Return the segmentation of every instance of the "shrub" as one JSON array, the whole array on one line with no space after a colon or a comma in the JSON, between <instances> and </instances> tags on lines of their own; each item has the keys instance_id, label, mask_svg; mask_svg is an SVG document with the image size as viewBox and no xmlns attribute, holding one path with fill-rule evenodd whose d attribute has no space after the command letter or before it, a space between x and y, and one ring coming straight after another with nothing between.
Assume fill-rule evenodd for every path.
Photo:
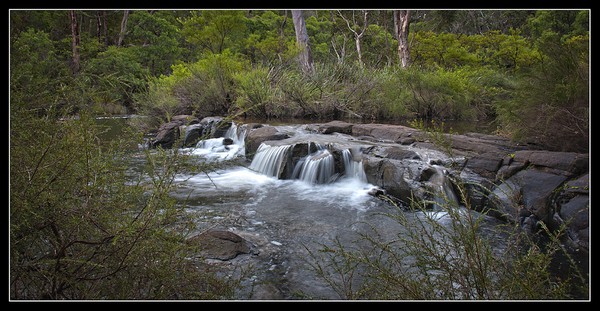
<instances>
[{"instance_id":1,"label":"shrub","mask_svg":"<svg viewBox=\"0 0 600 311\"><path fill-rule=\"evenodd\" d=\"M196 257L198 249L184 242L194 227L179 219L184 209L168 194L172 189L175 174L185 165L185 158L179 153L159 150L154 153L146 152L146 165L139 176L127 168L131 155L121 147L125 143L103 144L98 138L94 120L83 114L80 119L60 121L54 116L43 118L33 117L30 110L12 109L11 114L10 192L10 298L32 300L47 299L219 299L232 297L236 281L221 279L203 262L190 259Z\"/></svg>"}]
</instances>

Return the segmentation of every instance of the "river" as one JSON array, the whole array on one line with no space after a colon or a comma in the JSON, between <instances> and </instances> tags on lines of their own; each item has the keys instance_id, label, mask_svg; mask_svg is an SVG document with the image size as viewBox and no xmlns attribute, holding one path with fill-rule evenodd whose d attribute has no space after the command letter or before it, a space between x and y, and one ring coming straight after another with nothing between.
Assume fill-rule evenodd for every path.
<instances>
[{"instance_id":1,"label":"river","mask_svg":"<svg viewBox=\"0 0 600 311\"><path fill-rule=\"evenodd\" d=\"M221 161L232 158L242 158L241 164L206 174L179 174L176 179L176 190L172 193L196 221L198 232L211 228L230 230L250 242L252 251L248 254L241 254L229 261L208 259L209 263L221 266L225 274L238 277L242 271L248 272L235 298L241 300L288 300L292 299L335 300L348 298L343 291L333 289L314 269L315 256L324 245L331 246L336 241L348 248L354 248L360 235L376 230L382 236L390 238L406 235L407 228L383 214L399 212L397 207L368 193L376 187L366 181L359 166L331 182L318 182L301 177L302 172L295 173L296 179L281 180L273 176L265 166L272 166L276 155L263 160L266 164L259 164L259 152L254 158L254 162L244 161L244 134L237 132L229 135L234 143L226 147L222 145L222 139L208 140L200 143L194 148L186 148L179 150L197 157L198 161ZM505 247L506 237L495 229L503 223L494 218L471 212L482 221L482 234L500 253ZM124 119L103 119L99 123L116 126L108 135L119 135ZM298 124L281 124L282 129L306 135ZM449 220L443 211L433 211L441 224ZM423 217L422 212L402 211L409 219ZM325 156L315 156L314 160L323 165ZM324 140L333 139L329 134ZM306 168L310 159L306 158ZM345 139L338 135L336 139Z\"/></svg>"}]
</instances>

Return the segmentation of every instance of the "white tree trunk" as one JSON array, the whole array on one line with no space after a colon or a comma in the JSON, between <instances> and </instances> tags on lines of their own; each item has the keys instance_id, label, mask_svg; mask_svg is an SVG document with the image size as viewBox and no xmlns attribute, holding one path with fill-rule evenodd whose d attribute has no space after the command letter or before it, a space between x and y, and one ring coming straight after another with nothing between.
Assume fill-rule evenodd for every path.
<instances>
[{"instance_id":1,"label":"white tree trunk","mask_svg":"<svg viewBox=\"0 0 600 311\"><path fill-rule=\"evenodd\" d=\"M313 72L313 62L312 55L309 43L309 38L307 33L306 26L302 10L292 10L292 14L293 20L296 36L297 43L300 50L299 57L300 63L304 71L309 73Z\"/></svg>"},{"instance_id":2,"label":"white tree trunk","mask_svg":"<svg viewBox=\"0 0 600 311\"><path fill-rule=\"evenodd\" d=\"M409 28L410 18L410 10L394 10L394 19L395 33L398 40L398 54L402 69L403 68L407 68L410 63L410 51L408 43Z\"/></svg>"},{"instance_id":3,"label":"white tree trunk","mask_svg":"<svg viewBox=\"0 0 600 311\"><path fill-rule=\"evenodd\" d=\"M126 10L124 12L123 18L121 22L121 27L117 44L117 46L121 47L126 33L127 24L129 12L130 11Z\"/></svg>"}]
</instances>

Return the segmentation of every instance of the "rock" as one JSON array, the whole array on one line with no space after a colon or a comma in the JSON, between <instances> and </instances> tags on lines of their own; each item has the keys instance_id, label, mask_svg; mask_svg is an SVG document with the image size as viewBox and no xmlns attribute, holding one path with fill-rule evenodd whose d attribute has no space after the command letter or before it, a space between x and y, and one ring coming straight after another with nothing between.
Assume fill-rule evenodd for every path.
<instances>
[{"instance_id":1,"label":"rock","mask_svg":"<svg viewBox=\"0 0 600 311\"><path fill-rule=\"evenodd\" d=\"M560 217L566 222L571 229L578 230L585 229L589 227L589 197L586 195L578 195L573 198L565 204L562 205L559 212Z\"/></svg>"},{"instance_id":2,"label":"rock","mask_svg":"<svg viewBox=\"0 0 600 311\"><path fill-rule=\"evenodd\" d=\"M175 122L179 124L180 125L190 125L199 123L199 119L191 115L176 115L171 118L171 122Z\"/></svg>"},{"instance_id":3,"label":"rock","mask_svg":"<svg viewBox=\"0 0 600 311\"><path fill-rule=\"evenodd\" d=\"M408 159L421 160L421 157L415 152L411 150L406 149L399 147L390 147L376 146L369 149L366 153L377 157L398 160Z\"/></svg>"},{"instance_id":4,"label":"rock","mask_svg":"<svg viewBox=\"0 0 600 311\"><path fill-rule=\"evenodd\" d=\"M266 141L282 140L290 137L287 134L279 132L276 127L270 126L264 126L259 128L250 130L245 139L246 157L251 160L256 151L260 145L262 143Z\"/></svg>"},{"instance_id":5,"label":"rock","mask_svg":"<svg viewBox=\"0 0 600 311\"><path fill-rule=\"evenodd\" d=\"M161 125L154 140L152 141L151 146L157 148L155 147L160 147L164 149L168 149L172 147L175 142L180 136L180 132L179 128L180 124L177 122L169 122Z\"/></svg>"},{"instance_id":6,"label":"rock","mask_svg":"<svg viewBox=\"0 0 600 311\"><path fill-rule=\"evenodd\" d=\"M407 138L402 138L396 141L396 143L398 143L402 145L410 145L416 142L416 139L411 137L405 137Z\"/></svg>"},{"instance_id":7,"label":"rock","mask_svg":"<svg viewBox=\"0 0 600 311\"><path fill-rule=\"evenodd\" d=\"M505 180L509 178L518 172L526 168L528 164L528 163L519 162L515 161L510 161L510 164L501 166L498 170L495 179L498 180Z\"/></svg>"},{"instance_id":8,"label":"rock","mask_svg":"<svg viewBox=\"0 0 600 311\"><path fill-rule=\"evenodd\" d=\"M344 134L351 134L352 132L352 128L354 124L349 123L341 121L332 121L327 123L319 125L317 128L317 131L323 134L330 134L336 132Z\"/></svg>"},{"instance_id":9,"label":"rock","mask_svg":"<svg viewBox=\"0 0 600 311\"><path fill-rule=\"evenodd\" d=\"M223 140L222 144L225 146L233 145L234 143L233 139L229 138L223 138Z\"/></svg>"},{"instance_id":10,"label":"rock","mask_svg":"<svg viewBox=\"0 0 600 311\"><path fill-rule=\"evenodd\" d=\"M565 189L568 193L581 194L589 194L589 173L587 173L579 178L571 181L567 182Z\"/></svg>"},{"instance_id":11,"label":"rock","mask_svg":"<svg viewBox=\"0 0 600 311\"><path fill-rule=\"evenodd\" d=\"M203 134L204 129L203 125L197 123L188 126L185 128L185 132L183 144L184 147L190 147L195 146L202 136Z\"/></svg>"},{"instance_id":12,"label":"rock","mask_svg":"<svg viewBox=\"0 0 600 311\"><path fill-rule=\"evenodd\" d=\"M209 230L189 239L187 243L192 243L197 244L200 248L200 255L205 258L216 259L225 261L230 260L241 254L247 254L251 252L251 244L238 235L232 232L224 230Z\"/></svg>"},{"instance_id":13,"label":"rock","mask_svg":"<svg viewBox=\"0 0 600 311\"><path fill-rule=\"evenodd\" d=\"M389 141L393 142L401 140L403 138L411 137L416 140L419 135L420 131L416 129L404 126L399 125L377 124L355 124L352 128L351 134L356 137L363 136L368 136L373 137L377 140L382 141Z\"/></svg>"},{"instance_id":14,"label":"rock","mask_svg":"<svg viewBox=\"0 0 600 311\"><path fill-rule=\"evenodd\" d=\"M203 118L200 122L204 127L204 134L208 136L209 138L213 138L224 137L226 133L232 125L232 121L227 121L222 117L216 116L214 117L207 117Z\"/></svg>"},{"instance_id":15,"label":"rock","mask_svg":"<svg viewBox=\"0 0 600 311\"><path fill-rule=\"evenodd\" d=\"M557 174L563 174L567 176L572 176L582 174L589 170L589 155L570 152L557 152L533 150L520 150L515 152L514 160L523 163L528 163L542 170Z\"/></svg>"},{"instance_id":16,"label":"rock","mask_svg":"<svg viewBox=\"0 0 600 311\"><path fill-rule=\"evenodd\" d=\"M494 180L498 171L503 161L503 156L493 152L487 152L482 154L474 156L468 159L466 163L466 167L479 174L484 177Z\"/></svg>"},{"instance_id":17,"label":"rock","mask_svg":"<svg viewBox=\"0 0 600 311\"><path fill-rule=\"evenodd\" d=\"M503 214L510 215L513 221L517 221L520 214L520 208L524 208L530 213L534 215L540 220L547 222L551 219L553 212L551 208L550 200L555 191L566 179L566 177L541 171L534 169L527 169L519 172L502 183L493 191L494 197L495 208Z\"/></svg>"}]
</instances>

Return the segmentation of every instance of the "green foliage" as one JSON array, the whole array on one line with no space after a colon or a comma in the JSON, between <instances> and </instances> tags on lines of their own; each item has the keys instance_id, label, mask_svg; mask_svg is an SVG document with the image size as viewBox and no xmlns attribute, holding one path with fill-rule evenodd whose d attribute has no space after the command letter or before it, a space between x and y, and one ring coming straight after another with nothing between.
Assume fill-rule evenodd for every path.
<instances>
[{"instance_id":1,"label":"green foliage","mask_svg":"<svg viewBox=\"0 0 600 311\"><path fill-rule=\"evenodd\" d=\"M250 33L244 40L244 44L243 53L249 58L252 63L257 63L270 66L276 64L285 64L292 61L295 56L295 37L292 23L283 16L272 11L264 11L250 18L246 19L248 33Z\"/></svg>"},{"instance_id":2,"label":"green foliage","mask_svg":"<svg viewBox=\"0 0 600 311\"><path fill-rule=\"evenodd\" d=\"M399 208L380 216L392 221L392 228L403 228L398 233L379 230L372 226L370 232L359 235L358 239L350 244L341 243L338 239L322 244L318 252L309 251L311 268L320 276L344 299L399 300L540 300L585 299L589 291L586 280L578 273L573 279L562 279L554 277L549 271L552 259L565 251L560 245L560 236L565 233L560 230L556 232L544 231L552 238L543 246L533 240L515 225L497 226L497 234L502 236L503 248L492 247L492 241L485 237L482 231L488 219L486 215L470 210L463 186L459 185L462 202L467 202L466 207L459 207L447 199L434 210L430 210L428 202L412 201L410 211Z\"/></svg>"},{"instance_id":3,"label":"green foliage","mask_svg":"<svg viewBox=\"0 0 600 311\"><path fill-rule=\"evenodd\" d=\"M105 51L98 54L98 57L92 59L83 66L81 75L86 79L88 84L86 90L97 93L97 97L94 102L102 104L112 103L126 107L132 107L134 94L145 91L147 83L147 79L150 74L146 68L136 61L135 52L129 48L119 48L112 46Z\"/></svg>"},{"instance_id":4,"label":"green foliage","mask_svg":"<svg viewBox=\"0 0 600 311\"><path fill-rule=\"evenodd\" d=\"M130 29L126 38L126 42L134 46L129 47L134 51L138 62L148 69L152 75L169 74L171 65L176 63L181 52L179 45L179 29L167 19L169 12L160 11L152 13L140 10L132 13L129 19Z\"/></svg>"},{"instance_id":5,"label":"green foliage","mask_svg":"<svg viewBox=\"0 0 600 311\"><path fill-rule=\"evenodd\" d=\"M272 69L262 67L258 67L250 70L237 73L233 76L236 83L236 107L239 111L234 114L237 115L242 114L267 118L278 115L276 104L278 99L277 90L273 85Z\"/></svg>"},{"instance_id":6,"label":"green foliage","mask_svg":"<svg viewBox=\"0 0 600 311\"><path fill-rule=\"evenodd\" d=\"M150 117L150 121L157 123L169 120L171 116L179 114L194 114L202 117L229 114L230 110L234 109L234 103L236 94L234 74L247 70L247 62L226 49L222 54L208 54L198 61L191 64L180 64L172 67L173 74L151 80L148 92L140 94L136 100L140 112Z\"/></svg>"},{"instance_id":7,"label":"green foliage","mask_svg":"<svg viewBox=\"0 0 600 311\"><path fill-rule=\"evenodd\" d=\"M551 150L587 152L589 147L589 38L585 36L574 36L562 41L557 34L547 33L539 40L539 47L544 56L541 62L527 72L523 72L519 77L518 83L510 98L497 103L497 112L505 130L512 134L514 139L538 143Z\"/></svg>"},{"instance_id":8,"label":"green foliage","mask_svg":"<svg viewBox=\"0 0 600 311\"><path fill-rule=\"evenodd\" d=\"M36 109L45 110L60 103L62 95L60 91L62 90L67 82L70 75L67 63L58 56L58 52L48 34L42 31L38 31L30 28L27 31L21 32L11 45L10 64L10 95L12 104L25 104L31 109Z\"/></svg>"},{"instance_id":9,"label":"green foliage","mask_svg":"<svg viewBox=\"0 0 600 311\"><path fill-rule=\"evenodd\" d=\"M197 54L206 53L218 54L222 53L227 49L236 50L237 46L241 40L246 29L245 17L242 11L238 10L226 10L222 11L216 10L205 10L203 11L193 11L191 16L181 20L182 26L181 32L186 41L192 45Z\"/></svg>"},{"instance_id":10,"label":"green foliage","mask_svg":"<svg viewBox=\"0 0 600 311\"><path fill-rule=\"evenodd\" d=\"M197 257L199 249L185 241L194 227L181 219L183 211L168 194L172 190L174 177L185 165L185 157L180 154L163 151L153 154L145 153L146 165L139 176L128 170L130 155L122 146L123 141L107 144L101 142L93 119L85 115L78 119L59 121L53 117L43 118L33 117L31 111L23 109L12 109L11 114L10 193L10 299L110 299L217 299L230 298L236 281L220 279L211 268L190 258Z\"/></svg>"}]
</instances>

